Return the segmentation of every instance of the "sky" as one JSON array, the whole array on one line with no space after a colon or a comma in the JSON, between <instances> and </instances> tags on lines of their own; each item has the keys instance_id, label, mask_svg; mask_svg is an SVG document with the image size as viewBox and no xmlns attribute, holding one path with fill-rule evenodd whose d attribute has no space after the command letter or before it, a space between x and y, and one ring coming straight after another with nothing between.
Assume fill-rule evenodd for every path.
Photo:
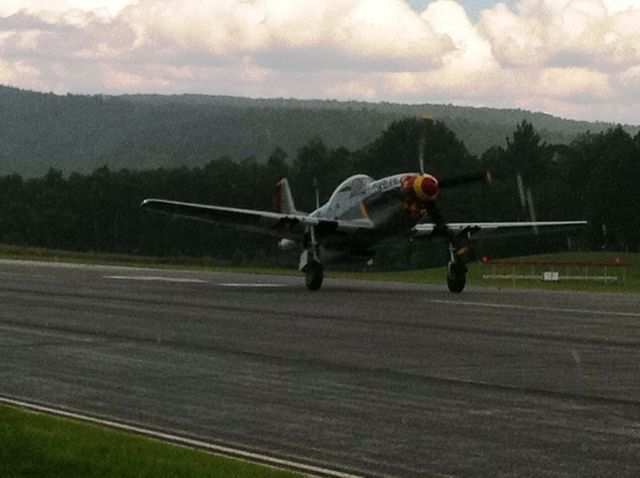
<instances>
[{"instance_id":1,"label":"sky","mask_svg":"<svg viewBox=\"0 0 640 478\"><path fill-rule=\"evenodd\" d=\"M61 94L190 93L260 97L316 98L413 103L441 103L541 111L567 118L640 124L640 0L345 0L0 0L0 84Z\"/></svg>"}]
</instances>

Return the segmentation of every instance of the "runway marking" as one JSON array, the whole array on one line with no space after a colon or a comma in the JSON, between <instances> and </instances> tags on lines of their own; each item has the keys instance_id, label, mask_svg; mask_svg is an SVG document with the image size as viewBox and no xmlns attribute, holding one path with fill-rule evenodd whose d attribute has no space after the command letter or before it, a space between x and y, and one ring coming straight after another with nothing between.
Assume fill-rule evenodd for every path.
<instances>
[{"instance_id":1,"label":"runway marking","mask_svg":"<svg viewBox=\"0 0 640 478\"><path fill-rule=\"evenodd\" d=\"M358 478L358 475L346 473L312 465L305 464L239 449L228 446L218 445L202 441L136 426L110 420L102 419L65 410L0 396L0 403L16 406L35 411L96 424L152 438L188 448L193 448L224 456L242 459L248 461L305 473L309 473L315 476L323 476L335 478Z\"/></svg>"},{"instance_id":2,"label":"runway marking","mask_svg":"<svg viewBox=\"0 0 640 478\"><path fill-rule=\"evenodd\" d=\"M15 277L22 277L43 278L54 278L57 277L52 275L38 274L18 273L0 272L0 276Z\"/></svg>"},{"instance_id":3,"label":"runway marking","mask_svg":"<svg viewBox=\"0 0 640 478\"><path fill-rule=\"evenodd\" d=\"M240 288L244 287L249 288L275 288L284 287L284 284L264 283L220 283L219 286L224 287L233 287Z\"/></svg>"},{"instance_id":4,"label":"runway marking","mask_svg":"<svg viewBox=\"0 0 640 478\"><path fill-rule=\"evenodd\" d=\"M164 276L120 276L114 275L112 276L103 276L103 278L114 280L126 280L137 281L160 282L183 283L208 283L208 281L199 279L189 278L166 277Z\"/></svg>"},{"instance_id":5,"label":"runway marking","mask_svg":"<svg viewBox=\"0 0 640 478\"><path fill-rule=\"evenodd\" d=\"M0 325L0 330L22 333L32 336L36 335L51 338L62 339L67 341L85 343L91 343L95 342L95 338L84 338L75 336L70 333L50 331L51 330L39 330L24 326L7 324Z\"/></svg>"},{"instance_id":6,"label":"runway marking","mask_svg":"<svg viewBox=\"0 0 640 478\"><path fill-rule=\"evenodd\" d=\"M475 302L448 300L440 300L434 299L429 302L440 304L455 305L476 306L500 309L510 309L555 312L598 315L609 316L627 317L640 318L640 313L624 312L614 312L598 310L582 309L561 308L538 306L530 306L511 304L488 303L480 302Z\"/></svg>"}]
</instances>

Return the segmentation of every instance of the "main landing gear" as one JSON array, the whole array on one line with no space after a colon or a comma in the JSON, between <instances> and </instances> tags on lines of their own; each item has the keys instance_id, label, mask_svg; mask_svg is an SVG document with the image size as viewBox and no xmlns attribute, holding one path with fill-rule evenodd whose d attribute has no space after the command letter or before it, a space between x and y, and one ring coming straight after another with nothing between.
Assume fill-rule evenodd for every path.
<instances>
[{"instance_id":1,"label":"main landing gear","mask_svg":"<svg viewBox=\"0 0 640 478\"><path fill-rule=\"evenodd\" d=\"M311 261L304 267L303 271L305 274L305 279L306 285L309 290L314 291L320 289L323 281L323 268L321 263L316 261Z\"/></svg>"},{"instance_id":2,"label":"main landing gear","mask_svg":"<svg viewBox=\"0 0 640 478\"><path fill-rule=\"evenodd\" d=\"M303 251L300 257L299 270L305 274L305 282L308 289L312 291L318 290L322 285L324 275L323 274L323 267L319 259L319 247L315 235L315 231L313 226L309 227L309 228L306 240L306 245L307 249Z\"/></svg>"},{"instance_id":3,"label":"main landing gear","mask_svg":"<svg viewBox=\"0 0 640 478\"><path fill-rule=\"evenodd\" d=\"M450 247L450 260L447 269L447 283L449 291L453 293L459 293L464 290L466 283L466 278L467 268L462 259L456 252L452 244Z\"/></svg>"}]
</instances>

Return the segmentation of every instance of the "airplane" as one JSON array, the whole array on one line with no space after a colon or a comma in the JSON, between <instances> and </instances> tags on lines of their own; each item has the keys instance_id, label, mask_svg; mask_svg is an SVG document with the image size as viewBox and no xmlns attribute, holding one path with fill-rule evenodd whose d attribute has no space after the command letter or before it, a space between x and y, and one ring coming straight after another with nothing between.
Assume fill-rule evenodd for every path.
<instances>
[{"instance_id":1,"label":"airplane","mask_svg":"<svg viewBox=\"0 0 640 478\"><path fill-rule=\"evenodd\" d=\"M421 171L398 174L376 180L364 174L354 175L344 180L335 190L327 202L308 214L297 210L286 178L279 180L276 189L276 212L244 209L157 199L145 199L141 204L142 208L151 211L219 224L242 230L274 236L279 239L278 247L283 250L301 249L298 270L304 273L307 288L312 291L320 289L323 282L324 264L349 260L370 260L375 253L374 247L381 241L401 237L443 237L449 245L449 259L447 270L447 283L450 293L461 293L465 287L467 268L462 257L467 250L470 237L482 231L548 227L574 227L587 225L586 221L473 222L461 223L446 223L435 201L443 188L480 181L491 181L490 173L474 174L439 181L432 175L425 173L421 162ZM422 222L428 218L431 222Z\"/></svg>"}]
</instances>

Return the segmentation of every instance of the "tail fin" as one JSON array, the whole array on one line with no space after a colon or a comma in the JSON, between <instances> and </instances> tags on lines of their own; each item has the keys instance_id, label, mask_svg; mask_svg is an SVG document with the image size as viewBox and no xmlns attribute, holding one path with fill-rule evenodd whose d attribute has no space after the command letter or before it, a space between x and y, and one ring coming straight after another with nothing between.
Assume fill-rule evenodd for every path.
<instances>
[{"instance_id":1,"label":"tail fin","mask_svg":"<svg viewBox=\"0 0 640 478\"><path fill-rule=\"evenodd\" d=\"M293 198L287 178L283 178L276 183L276 188L274 202L275 211L284 214L294 214L298 212L295 207Z\"/></svg>"}]
</instances>

